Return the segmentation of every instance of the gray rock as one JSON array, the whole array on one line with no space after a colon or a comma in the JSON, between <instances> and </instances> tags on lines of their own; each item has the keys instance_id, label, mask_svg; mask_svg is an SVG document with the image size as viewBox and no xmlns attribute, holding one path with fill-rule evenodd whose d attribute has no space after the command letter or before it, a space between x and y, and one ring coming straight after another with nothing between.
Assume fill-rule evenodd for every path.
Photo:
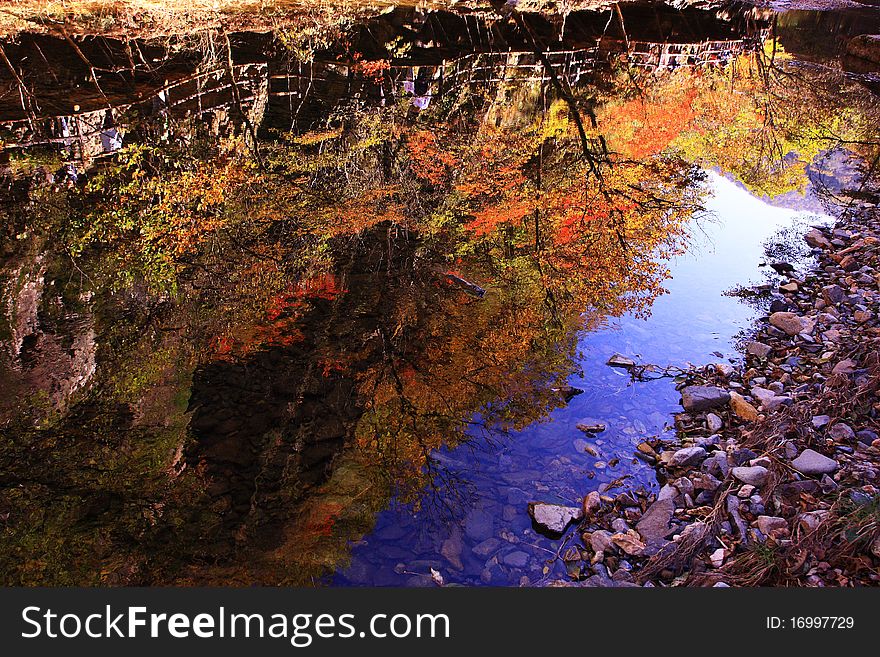
<instances>
[{"instance_id":1,"label":"gray rock","mask_svg":"<svg viewBox=\"0 0 880 657\"><path fill-rule=\"evenodd\" d=\"M727 391L717 387L711 386L687 386L681 392L682 404L686 411L691 412L698 412L725 406L730 400L730 395Z\"/></svg>"},{"instance_id":2,"label":"gray rock","mask_svg":"<svg viewBox=\"0 0 880 657\"><path fill-rule=\"evenodd\" d=\"M713 434L719 431L723 428L723 420L717 415L713 413L708 413L706 417L707 427Z\"/></svg>"},{"instance_id":3,"label":"gray rock","mask_svg":"<svg viewBox=\"0 0 880 657\"><path fill-rule=\"evenodd\" d=\"M790 397L782 395L778 395L768 399L760 405L764 411L773 411L783 406L791 406L795 401Z\"/></svg>"},{"instance_id":4,"label":"gray rock","mask_svg":"<svg viewBox=\"0 0 880 657\"><path fill-rule=\"evenodd\" d=\"M584 580L583 585L585 587L599 588L614 587L615 585L614 581L608 577L603 577L599 575L594 575Z\"/></svg>"},{"instance_id":5,"label":"gray rock","mask_svg":"<svg viewBox=\"0 0 880 657\"><path fill-rule=\"evenodd\" d=\"M691 480L694 487L697 490L714 491L720 486L720 481L709 473L698 473L691 476Z\"/></svg>"},{"instance_id":6,"label":"gray rock","mask_svg":"<svg viewBox=\"0 0 880 657\"><path fill-rule=\"evenodd\" d=\"M798 516L798 523L802 530L806 532L810 532L815 530L828 516L830 512L827 510L806 511Z\"/></svg>"},{"instance_id":7,"label":"gray rock","mask_svg":"<svg viewBox=\"0 0 880 657\"><path fill-rule=\"evenodd\" d=\"M825 426L830 423L830 416L826 415L818 415L812 417L812 424L814 428L819 429Z\"/></svg>"},{"instance_id":8,"label":"gray rock","mask_svg":"<svg viewBox=\"0 0 880 657\"><path fill-rule=\"evenodd\" d=\"M669 484L665 484L660 490L658 494L657 500L673 500L679 495L679 491L673 486Z\"/></svg>"},{"instance_id":9,"label":"gray rock","mask_svg":"<svg viewBox=\"0 0 880 657\"><path fill-rule=\"evenodd\" d=\"M852 502L858 506L867 506L872 504L874 500L874 497L863 491L857 489L849 490L849 497Z\"/></svg>"},{"instance_id":10,"label":"gray rock","mask_svg":"<svg viewBox=\"0 0 880 657\"><path fill-rule=\"evenodd\" d=\"M820 487L823 493L829 494L838 490L840 485L831 477L827 474L823 474L820 480Z\"/></svg>"},{"instance_id":11,"label":"gray rock","mask_svg":"<svg viewBox=\"0 0 880 657\"><path fill-rule=\"evenodd\" d=\"M733 450L730 456L735 466L742 466L747 464L752 465L750 461L758 457L758 454L752 450L747 448L740 448Z\"/></svg>"},{"instance_id":12,"label":"gray rock","mask_svg":"<svg viewBox=\"0 0 880 657\"><path fill-rule=\"evenodd\" d=\"M764 358L768 356L772 350L771 346L758 341L752 341L747 346L746 351L748 354Z\"/></svg>"},{"instance_id":13,"label":"gray rock","mask_svg":"<svg viewBox=\"0 0 880 657\"><path fill-rule=\"evenodd\" d=\"M705 448L716 446L720 444L721 436L716 433L706 437L701 436L694 439L695 445L707 449Z\"/></svg>"},{"instance_id":14,"label":"gray rock","mask_svg":"<svg viewBox=\"0 0 880 657\"><path fill-rule=\"evenodd\" d=\"M612 529L616 532L621 533L625 533L629 528L628 522L622 518L615 518L611 524Z\"/></svg>"},{"instance_id":15,"label":"gray rock","mask_svg":"<svg viewBox=\"0 0 880 657\"><path fill-rule=\"evenodd\" d=\"M829 432L830 437L837 442L850 442L856 439L856 435L853 429L847 424L838 422L832 426Z\"/></svg>"},{"instance_id":16,"label":"gray rock","mask_svg":"<svg viewBox=\"0 0 880 657\"><path fill-rule=\"evenodd\" d=\"M770 315L769 320L771 325L783 331L790 336L794 336L804 331L808 325L805 319L791 312L775 312Z\"/></svg>"},{"instance_id":17,"label":"gray rock","mask_svg":"<svg viewBox=\"0 0 880 657\"><path fill-rule=\"evenodd\" d=\"M579 520L583 515L582 509L578 507L570 507L552 504L540 503L530 503L528 506L528 512L536 524L541 528L552 533L560 534L563 533L570 523L575 520Z\"/></svg>"},{"instance_id":18,"label":"gray rock","mask_svg":"<svg viewBox=\"0 0 880 657\"><path fill-rule=\"evenodd\" d=\"M837 469L838 465L836 461L821 454L811 449L806 449L796 458L791 463L792 466L804 474L813 475L825 474L833 472Z\"/></svg>"},{"instance_id":19,"label":"gray rock","mask_svg":"<svg viewBox=\"0 0 880 657\"><path fill-rule=\"evenodd\" d=\"M766 403L776 397L776 393L771 390L757 386L751 387L751 394L762 406L766 406Z\"/></svg>"},{"instance_id":20,"label":"gray rock","mask_svg":"<svg viewBox=\"0 0 880 657\"><path fill-rule=\"evenodd\" d=\"M864 429L857 432L856 435L857 438L860 443L870 446L874 440L877 440L878 434L870 429Z\"/></svg>"},{"instance_id":21,"label":"gray rock","mask_svg":"<svg viewBox=\"0 0 880 657\"><path fill-rule=\"evenodd\" d=\"M594 552L602 552L606 554L616 552L616 547L611 539L612 533L605 530L597 530L591 534L590 543Z\"/></svg>"},{"instance_id":22,"label":"gray rock","mask_svg":"<svg viewBox=\"0 0 880 657\"><path fill-rule=\"evenodd\" d=\"M689 496L693 496L694 492L694 484L689 478L685 477L680 477L671 484L683 495Z\"/></svg>"},{"instance_id":23,"label":"gray rock","mask_svg":"<svg viewBox=\"0 0 880 657\"><path fill-rule=\"evenodd\" d=\"M695 446L677 450L673 455L670 464L674 467L680 467L700 464L707 457L707 452L703 447Z\"/></svg>"},{"instance_id":24,"label":"gray rock","mask_svg":"<svg viewBox=\"0 0 880 657\"><path fill-rule=\"evenodd\" d=\"M787 536L789 532L788 524L784 518L764 515L760 515L757 519L756 523L759 530L764 534L768 536L778 535L781 536Z\"/></svg>"},{"instance_id":25,"label":"gray rock","mask_svg":"<svg viewBox=\"0 0 880 657\"><path fill-rule=\"evenodd\" d=\"M611 356L607 362L608 366L627 369L635 367L637 362L619 353L616 353Z\"/></svg>"},{"instance_id":26,"label":"gray rock","mask_svg":"<svg viewBox=\"0 0 880 657\"><path fill-rule=\"evenodd\" d=\"M769 471L764 466L742 466L733 468L732 472L735 478L744 483L752 485L759 488L765 484L769 475Z\"/></svg>"},{"instance_id":27,"label":"gray rock","mask_svg":"<svg viewBox=\"0 0 880 657\"><path fill-rule=\"evenodd\" d=\"M745 499L750 498L756 489L754 485L749 484L745 484L738 490L737 497Z\"/></svg>"},{"instance_id":28,"label":"gray rock","mask_svg":"<svg viewBox=\"0 0 880 657\"><path fill-rule=\"evenodd\" d=\"M831 248L831 244L821 231L817 229L812 229L804 235L804 239L809 246L816 248L827 249Z\"/></svg>"},{"instance_id":29,"label":"gray rock","mask_svg":"<svg viewBox=\"0 0 880 657\"><path fill-rule=\"evenodd\" d=\"M847 295L843 288L835 284L822 287L822 298L829 306L834 306L840 303L846 299Z\"/></svg>"},{"instance_id":30,"label":"gray rock","mask_svg":"<svg viewBox=\"0 0 880 657\"><path fill-rule=\"evenodd\" d=\"M667 537L674 530L669 525L673 515L675 507L673 500L669 499L658 499L655 503L650 506L636 525L636 529L642 538L646 543L657 542Z\"/></svg>"},{"instance_id":31,"label":"gray rock","mask_svg":"<svg viewBox=\"0 0 880 657\"><path fill-rule=\"evenodd\" d=\"M832 370L832 374L841 374L848 375L853 373L857 366L857 363L851 359L846 358L842 360L835 364Z\"/></svg>"},{"instance_id":32,"label":"gray rock","mask_svg":"<svg viewBox=\"0 0 880 657\"><path fill-rule=\"evenodd\" d=\"M718 472L717 476L724 478L727 476L731 469L728 456L725 452L717 451L712 459L707 459L703 466L706 471L714 475Z\"/></svg>"},{"instance_id":33,"label":"gray rock","mask_svg":"<svg viewBox=\"0 0 880 657\"><path fill-rule=\"evenodd\" d=\"M735 525L738 533L743 542L748 543L748 533L744 522L740 513L740 501L735 495L728 495L726 499L726 507L731 519Z\"/></svg>"}]
</instances>

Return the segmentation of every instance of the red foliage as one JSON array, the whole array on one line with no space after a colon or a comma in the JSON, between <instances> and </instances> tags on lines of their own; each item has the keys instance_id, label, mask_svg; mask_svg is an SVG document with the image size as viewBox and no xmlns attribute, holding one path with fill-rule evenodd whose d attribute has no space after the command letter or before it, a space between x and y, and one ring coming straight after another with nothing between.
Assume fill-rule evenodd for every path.
<instances>
[{"instance_id":1,"label":"red foliage","mask_svg":"<svg viewBox=\"0 0 880 657\"><path fill-rule=\"evenodd\" d=\"M491 206L475 213L474 219L466 224L465 228L472 231L478 236L484 236L490 234L500 226L505 225L517 224L535 209L535 203L512 199L507 199L499 204Z\"/></svg>"},{"instance_id":2,"label":"red foliage","mask_svg":"<svg viewBox=\"0 0 880 657\"><path fill-rule=\"evenodd\" d=\"M459 162L454 156L438 147L436 135L426 130L418 130L409 135L407 142L413 172L418 178L435 186L439 186L445 183L449 177L449 169L456 166Z\"/></svg>"},{"instance_id":3,"label":"red foliage","mask_svg":"<svg viewBox=\"0 0 880 657\"><path fill-rule=\"evenodd\" d=\"M298 299L317 299L334 300L340 295L346 293L345 289L340 287L335 274L331 273L323 273L306 277L299 281L293 293L294 297Z\"/></svg>"},{"instance_id":4,"label":"red foliage","mask_svg":"<svg viewBox=\"0 0 880 657\"><path fill-rule=\"evenodd\" d=\"M631 136L620 146L631 158L638 159L661 153L684 131L692 127L697 116L692 105L699 92L696 88L689 88L674 96L665 96L659 99L647 99L641 96L627 101L613 112L605 121L604 126L614 132L631 130Z\"/></svg>"},{"instance_id":5,"label":"red foliage","mask_svg":"<svg viewBox=\"0 0 880 657\"><path fill-rule=\"evenodd\" d=\"M385 72L391 69L391 63L387 60L362 60L360 53L355 53L355 61L352 67L355 73L359 73L375 81L381 80Z\"/></svg>"}]
</instances>

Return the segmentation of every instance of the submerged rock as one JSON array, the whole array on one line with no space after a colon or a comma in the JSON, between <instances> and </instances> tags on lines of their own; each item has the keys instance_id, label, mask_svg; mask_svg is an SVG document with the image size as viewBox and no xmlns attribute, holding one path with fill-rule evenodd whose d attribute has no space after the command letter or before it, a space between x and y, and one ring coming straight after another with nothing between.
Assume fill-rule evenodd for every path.
<instances>
[{"instance_id":1,"label":"submerged rock","mask_svg":"<svg viewBox=\"0 0 880 657\"><path fill-rule=\"evenodd\" d=\"M500 539L494 537L490 537L471 548L473 553L481 557L487 557L494 553L501 547L502 543Z\"/></svg>"},{"instance_id":2,"label":"submerged rock","mask_svg":"<svg viewBox=\"0 0 880 657\"><path fill-rule=\"evenodd\" d=\"M516 568L523 568L528 564L529 556L526 552L519 550L507 554L502 558L503 564Z\"/></svg>"},{"instance_id":3,"label":"submerged rock","mask_svg":"<svg viewBox=\"0 0 880 657\"><path fill-rule=\"evenodd\" d=\"M464 527L465 533L473 542L479 542L491 537L494 533L494 518L488 513L480 509L474 509L465 516Z\"/></svg>"},{"instance_id":4,"label":"submerged rock","mask_svg":"<svg viewBox=\"0 0 880 657\"><path fill-rule=\"evenodd\" d=\"M570 507L559 505L533 502L528 505L528 511L530 516L538 527L550 533L559 534L563 533L570 523L575 520L579 520L583 515L582 509L575 507Z\"/></svg>"},{"instance_id":5,"label":"submerged rock","mask_svg":"<svg viewBox=\"0 0 880 657\"><path fill-rule=\"evenodd\" d=\"M581 422L576 425L576 428L581 431L588 434L595 434L604 432L607 428L605 424L597 422L593 423Z\"/></svg>"},{"instance_id":6,"label":"submerged rock","mask_svg":"<svg viewBox=\"0 0 880 657\"><path fill-rule=\"evenodd\" d=\"M461 531L458 527L454 527L449 537L443 543L440 551L441 555L447 559L454 569L459 570L463 570L464 566L461 560L461 556L463 545Z\"/></svg>"}]
</instances>

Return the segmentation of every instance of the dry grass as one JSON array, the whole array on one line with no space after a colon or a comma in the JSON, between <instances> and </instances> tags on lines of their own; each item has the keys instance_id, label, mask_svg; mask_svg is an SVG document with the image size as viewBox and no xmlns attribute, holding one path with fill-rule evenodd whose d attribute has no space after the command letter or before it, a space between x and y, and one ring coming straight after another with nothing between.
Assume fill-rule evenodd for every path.
<instances>
[{"instance_id":1,"label":"dry grass","mask_svg":"<svg viewBox=\"0 0 880 657\"><path fill-rule=\"evenodd\" d=\"M866 575L878 573L870 554L872 545L880 536L880 497L864 505L853 504L849 496L850 492L859 489L862 482L855 472L845 474L836 493L814 497L803 492L784 513L778 507L775 514L791 518L804 510L825 510L828 514L811 531L793 521L791 540L747 545L719 570L689 571L699 554L706 553L727 513L725 499L739 487L729 476L717 493L711 512L678 542L670 545L649 560L639 572L639 582L655 580L666 570L682 576L682 583L692 586L710 586L718 580L737 586L812 586L808 575L819 571L825 581L843 586L869 582ZM863 341L850 356L867 368L870 375L866 384L855 388L845 374L829 377L823 392L810 399L780 410L770 421L763 421L743 430L738 442L771 459L771 478L761 491L766 500L773 498L776 488L790 479L790 467L783 455L785 441L794 440L802 447L822 448L809 428L813 415L827 413L834 421L859 419L858 425L880 429L868 413L880 394L880 355L868 341Z\"/></svg>"},{"instance_id":2,"label":"dry grass","mask_svg":"<svg viewBox=\"0 0 880 657\"><path fill-rule=\"evenodd\" d=\"M108 36L151 37L180 35L196 30L225 28L229 30L244 29L259 31L284 25L287 20L328 18L332 21L355 19L378 14L393 6L416 6L427 9L449 9L454 6L475 9L490 9L492 0L0 0L0 37L9 37L24 31L58 31L63 27L69 34L98 34ZM536 11L552 13L564 13L578 9L596 9L610 6L613 0L520 0L517 6L520 11Z\"/></svg>"},{"instance_id":3,"label":"dry grass","mask_svg":"<svg viewBox=\"0 0 880 657\"><path fill-rule=\"evenodd\" d=\"M139 36L164 36L182 34L195 30L227 28L269 29L283 23L288 19L319 15L354 17L378 13L389 6L413 4L415 0L396 2L392 0L0 0L0 36L11 36L24 31L57 31L63 28L70 33Z\"/></svg>"}]
</instances>

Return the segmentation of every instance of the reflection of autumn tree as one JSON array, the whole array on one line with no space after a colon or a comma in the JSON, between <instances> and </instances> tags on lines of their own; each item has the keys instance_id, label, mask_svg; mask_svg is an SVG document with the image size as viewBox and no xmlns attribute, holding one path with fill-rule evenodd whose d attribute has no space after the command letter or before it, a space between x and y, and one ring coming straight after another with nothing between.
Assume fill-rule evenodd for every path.
<instances>
[{"instance_id":1,"label":"reflection of autumn tree","mask_svg":"<svg viewBox=\"0 0 880 657\"><path fill-rule=\"evenodd\" d=\"M494 100L473 92L414 116L406 104L383 108L343 105L310 131L261 145L262 167L236 139L216 143L210 136L148 146L132 146L91 181L85 192L69 191L73 209L62 239L101 297L108 326L117 312L138 320L113 327L96 385L108 409L119 402L155 419L172 400L152 394L179 367L174 396L198 367L211 363L248 366L267 352L302 360L301 386L344 380L356 382L354 400L360 413L347 448L334 459L329 481L308 487L278 468L276 485L292 503L284 545L324 546L338 560L339 542L362 531L391 490L414 491L434 473L433 450L467 441L480 427L514 429L543 418L563 401L559 390L573 370L577 333L608 315L647 312L665 277L665 258L680 247L685 224L699 206L698 174L671 153L634 160L619 155L602 165L601 179L592 174L569 104L537 90L521 94L515 123ZM165 530L180 538L181 554L201 555L197 537L223 531L223 518L205 492L211 487L207 468L193 467L169 481L169 462L187 440L182 409L174 407L175 425L144 456L122 451L101 476L145 492L144 506L160 502L165 510L154 526L137 520L142 546ZM263 457L284 460L285 442L273 433ZM246 542L250 525L243 519L237 535ZM353 480L374 486L363 498ZM123 554L144 549L127 544Z\"/></svg>"},{"instance_id":2,"label":"reflection of autumn tree","mask_svg":"<svg viewBox=\"0 0 880 657\"><path fill-rule=\"evenodd\" d=\"M821 153L841 147L872 161L877 153L877 107L856 83L843 81L838 72L795 65L772 39L763 51L742 55L724 68L647 73L629 72L609 96L599 112L611 149L634 159L661 152L677 153L706 167L716 167L733 176L758 194L772 196L803 189L807 181L806 170Z\"/></svg>"},{"instance_id":3,"label":"reflection of autumn tree","mask_svg":"<svg viewBox=\"0 0 880 657\"><path fill-rule=\"evenodd\" d=\"M699 205L698 175L674 157L611 164L600 180L592 177L566 103L556 102L536 114L527 129L509 130L474 121L457 123L441 116L412 125L386 116L383 129L367 137L363 125L376 126L372 118L356 117L353 125L341 131L324 131L304 140L312 147L320 134L327 169L311 174L320 181L322 195L341 170L354 173L332 197L348 199L348 203L329 203L316 213L323 217L343 217L343 221L322 222L321 231L368 230L379 221L388 228L389 259L395 242L413 230L424 243L418 255L422 281L407 295L400 296L393 311L383 313L378 334L382 354L358 378L367 410L358 428L358 445L387 464L417 472L429 463L432 449L466 440L471 417L478 412L482 426L519 427L543 417L562 400L557 392L573 369L573 352L577 331L602 315L647 311L666 274L664 260L681 246L684 225ZM437 274L450 272L453 280L472 280L489 290L482 299ZM303 156L296 150L278 153L289 166ZM379 170L384 175L368 179L359 172ZM444 293L431 292L428 286L440 286Z\"/></svg>"}]
</instances>

